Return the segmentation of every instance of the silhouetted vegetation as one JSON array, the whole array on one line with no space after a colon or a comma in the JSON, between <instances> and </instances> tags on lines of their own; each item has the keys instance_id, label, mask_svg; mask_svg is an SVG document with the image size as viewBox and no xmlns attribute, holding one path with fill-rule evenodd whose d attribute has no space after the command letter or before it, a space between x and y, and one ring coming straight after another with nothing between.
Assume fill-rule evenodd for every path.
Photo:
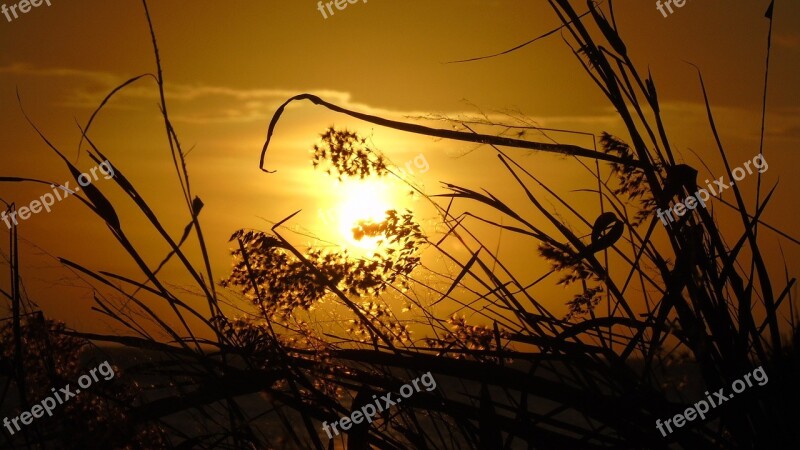
<instances>
[{"instance_id":1,"label":"silhouetted vegetation","mask_svg":"<svg viewBox=\"0 0 800 450\"><path fill-rule=\"evenodd\" d=\"M111 93L82 130L94 162L111 159L94 144L89 133L93 119L116 92L151 77L156 80L167 137L185 198L188 222L181 240L175 241L118 165L113 179L172 250L162 261L178 260L207 302L209 310L203 313L172 288L127 239L113 205L98 188L86 189L84 203L104 223L148 279L96 271L64 258L63 263L96 285L115 292L126 304L96 295L96 311L120 325L119 335L90 335L51 324L2 329L4 375L31 396L79 373L78 357L88 341L119 344L140 351L143 359L127 366L119 378L125 385L75 412L73 421L99 420L86 428L118 431L91 435L100 448L496 449L515 448L792 448L798 444L798 328L790 310L793 279L775 281L759 247L759 220L775 189L749 209L736 185L733 189L741 222L726 227L726 233L738 232L734 245L728 245L711 209L698 208L664 229L652 211L693 192L696 182L674 156L662 118L654 78L637 72L617 31L612 11L590 2L583 20L568 0L551 0L567 43L618 113L628 132L625 138L601 134L598 150L505 137L510 124L483 123L480 132L465 121L450 120L455 129L436 129L351 111L309 94L297 95L280 107L270 123L260 168L286 105L302 99L379 126L425 136L485 144L481 151L492 151L527 201L510 204L492 194L445 182L441 195L420 194L436 208L445 232L427 235L410 211L387 210L384 222L364 222L353 228L354 238L377 237L381 242L374 254L359 257L342 250L297 248L280 232L296 215L284 218L269 230L238 230L232 236L234 268L220 285L242 291L242 304L226 305L213 280L199 217L202 201L192 195L183 151L169 117L155 36L151 26L158 72L129 80ZM510 148L566 154L595 181L600 214L595 218L577 208L508 154ZM340 178L390 176L390 163L357 132L332 127L324 131L311 159L314 166ZM771 381L715 410L705 422L696 421L663 439L654 421L672 416L701 397L700 392L721 388L762 364ZM369 425L356 426L330 443L320 424L350 413L379 393L388 392L429 370L438 383L436 391L419 392ZM528 243L552 266L550 272L528 284L474 231L475 224L490 225ZM548 281L570 288L563 299L537 300L536 290ZM174 329L151 309L158 302L168 305L183 328ZM181 245L195 238L203 263L196 267ZM706 98L710 123L729 177L731 172ZM444 272L423 263L422 253L433 255L449 269ZM34 447L35 435L13 438L13 448ZM557 300L567 305L566 317L557 317L547 305ZM27 342L22 356L10 343ZM64 436L66 428L38 438ZM556 215L551 203L569 214ZM490 209L492 216L469 212Z\"/></svg>"}]
</instances>

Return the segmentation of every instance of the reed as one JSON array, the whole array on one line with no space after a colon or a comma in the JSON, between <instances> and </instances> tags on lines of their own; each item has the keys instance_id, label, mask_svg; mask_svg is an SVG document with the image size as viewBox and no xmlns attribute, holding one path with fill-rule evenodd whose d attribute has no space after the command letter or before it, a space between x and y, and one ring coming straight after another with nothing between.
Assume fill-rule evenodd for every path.
<instances>
[{"instance_id":1,"label":"reed","mask_svg":"<svg viewBox=\"0 0 800 450\"><path fill-rule=\"evenodd\" d=\"M169 117L156 37L148 14L158 72L133 78L112 91L81 131L94 161L111 160L91 140L89 132L94 118L117 92L134 83L154 79L175 170L181 179L188 224L176 242L117 164L114 181L172 250L153 268L126 237L113 205L97 187L87 187L82 202L100 219L136 263L145 279L93 270L62 258L63 263L92 283L117 293L128 306L97 296L95 310L120 324L120 334L100 336L59 328L54 335L120 344L156 355L126 369L129 378L170 380L141 386L119 438L134 438L136 426L156 426L168 436L163 445L184 448L444 449L449 448L791 448L800 441L796 428L800 391L792 381L800 372L791 278L776 282L758 245L760 217L776 191L774 187L750 209L734 185L737 240L729 246L711 211L701 208L663 230L653 211L696 191L697 170L675 160L662 117L654 78L638 73L616 28L611 1L605 10L589 1L587 13L579 14L568 0L549 0L572 52L617 111L627 132L624 138L602 133L595 149L506 137L507 130L544 131L536 126L451 120L456 129L438 129L352 111L307 93L293 97L277 110L270 123L259 166L265 171L266 154L287 104L304 100L376 125L418 135L484 144L483 151L492 151L527 201L509 203L490 193L446 183L444 194L424 196L437 210L448 230L435 238L427 235L410 211L389 211L384 222L363 222L354 232L383 239L379 252L362 258L339 251L298 248L282 233L296 213L265 230L240 230L232 235L234 269L221 285L241 289L244 302L225 306L214 283L200 221L201 199L192 196L184 153ZM509 148L567 155L594 181L599 215L579 210L510 155ZM325 131L312 161L341 176L391 176L384 157L355 132L334 128ZM672 416L701 397L692 391L717 390L761 364L771 379L767 386L714 411L708 420L661 438L654 421ZM356 426L330 442L320 427L323 420L331 422L427 371L439 382L436 391L418 393L368 425ZM487 224L534 247L553 268L536 282L526 284L474 229ZM180 262L209 306L203 313L169 287L158 270L172 258ZM577 294L566 300L568 315L559 318L534 293L546 282L565 285ZM168 305L182 327L175 330L152 310L154 301ZM730 169L707 96L708 119L730 178ZM433 255L450 269L448 273L423 264L422 251ZM186 255L183 244L194 239L200 255ZM450 250L452 241L469 251L466 258ZM569 213L562 217L545 206L553 203ZM74 177L80 172L61 156Z\"/></svg>"}]
</instances>

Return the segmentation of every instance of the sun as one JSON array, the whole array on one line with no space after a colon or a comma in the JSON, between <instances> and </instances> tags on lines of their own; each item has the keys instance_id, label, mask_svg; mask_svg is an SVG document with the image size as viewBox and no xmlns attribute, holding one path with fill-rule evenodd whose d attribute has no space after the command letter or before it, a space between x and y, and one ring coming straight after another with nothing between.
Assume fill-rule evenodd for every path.
<instances>
[{"instance_id":1,"label":"sun","mask_svg":"<svg viewBox=\"0 0 800 450\"><path fill-rule=\"evenodd\" d=\"M393 209L391 198L390 186L385 181L378 179L365 179L363 180L346 180L341 182L337 189L339 200L335 207L338 218L338 230L347 247L364 251L373 251L377 249L379 237L364 236L357 240L352 230L362 221L371 221L377 223L385 220L387 210Z\"/></svg>"}]
</instances>

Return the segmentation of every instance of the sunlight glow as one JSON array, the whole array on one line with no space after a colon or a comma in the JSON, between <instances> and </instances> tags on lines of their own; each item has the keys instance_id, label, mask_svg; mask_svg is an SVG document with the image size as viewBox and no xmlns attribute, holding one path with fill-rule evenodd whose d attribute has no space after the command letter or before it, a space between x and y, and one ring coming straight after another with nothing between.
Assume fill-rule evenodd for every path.
<instances>
[{"instance_id":1,"label":"sunlight glow","mask_svg":"<svg viewBox=\"0 0 800 450\"><path fill-rule=\"evenodd\" d=\"M379 237L364 237L355 240L352 229L358 225L359 221L372 221L376 223L385 220L386 211L393 208L388 183L378 179L367 179L365 180L346 180L340 183L338 189L339 201L335 208L339 219L338 228L342 238L348 248L360 249L364 251L373 251L377 249Z\"/></svg>"}]
</instances>

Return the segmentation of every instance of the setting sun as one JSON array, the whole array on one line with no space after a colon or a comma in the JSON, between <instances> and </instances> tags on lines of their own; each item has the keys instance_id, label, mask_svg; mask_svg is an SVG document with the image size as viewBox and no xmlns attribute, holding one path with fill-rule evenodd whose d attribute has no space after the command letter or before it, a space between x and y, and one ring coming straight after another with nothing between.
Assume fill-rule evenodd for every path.
<instances>
[{"instance_id":1,"label":"setting sun","mask_svg":"<svg viewBox=\"0 0 800 450\"><path fill-rule=\"evenodd\" d=\"M369 251L377 249L378 237L364 236L357 240L352 229L358 226L359 222L365 221L378 223L384 220L386 211L395 207L392 203L388 182L375 178L362 180L346 180L338 184L337 191L338 203L333 207L338 218L338 228L339 232L349 247Z\"/></svg>"},{"instance_id":2,"label":"setting sun","mask_svg":"<svg viewBox=\"0 0 800 450\"><path fill-rule=\"evenodd\" d=\"M260 0L220 9L218 2L11 0L0 2L0 154L0 358L0 450L43 449L461 450L484 449L800 449L800 177L792 174L800 162L800 0L480 1Z\"/></svg>"}]
</instances>

